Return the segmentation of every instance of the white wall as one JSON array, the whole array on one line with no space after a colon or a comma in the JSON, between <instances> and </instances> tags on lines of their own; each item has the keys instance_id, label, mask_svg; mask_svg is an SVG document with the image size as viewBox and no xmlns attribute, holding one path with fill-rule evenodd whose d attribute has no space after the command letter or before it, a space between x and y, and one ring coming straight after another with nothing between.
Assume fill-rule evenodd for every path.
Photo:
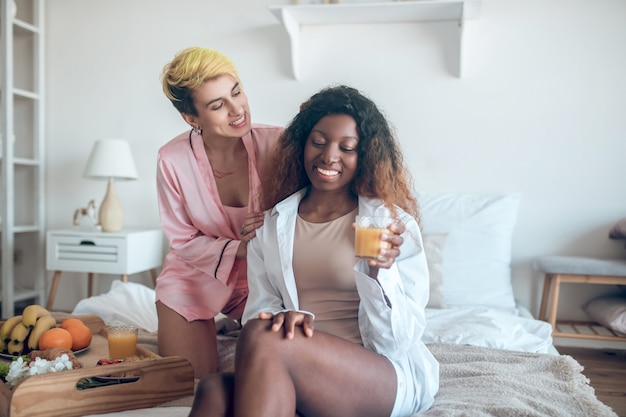
<instances>
[{"instance_id":1,"label":"white wall","mask_svg":"<svg viewBox=\"0 0 626 417\"><path fill-rule=\"evenodd\" d=\"M178 50L194 45L212 47L229 55L237 64L251 103L253 121L286 125L302 100L328 84L347 83L364 91L383 108L399 134L419 189L431 191L476 192L522 191L523 198L513 244L513 277L517 297L536 314L542 277L532 271L529 261L545 253L615 257L625 255L622 243L607 239L608 229L626 215L625 170L626 132L626 2L621 0L483 0L480 18L468 22L465 32L465 78L457 79L458 39L454 23L354 25L305 27L302 31L302 79L296 82L291 76L288 38L266 6L289 2L260 0L48 0L47 5L47 228L69 227L74 209L85 206L90 198L102 199L106 184L80 177L94 140L115 136L130 141L138 167L140 180L118 184L117 188L126 208L126 225L141 227L159 227L155 188L155 155L160 146L187 127L160 90L159 72ZM578 305L591 296L618 288L564 287L563 297L570 298L562 313L575 319L582 314ZM86 280L65 279L61 283L57 306L69 309L84 295ZM96 290L106 291L111 281L101 280ZM149 282L147 275L133 279Z\"/></svg>"}]
</instances>

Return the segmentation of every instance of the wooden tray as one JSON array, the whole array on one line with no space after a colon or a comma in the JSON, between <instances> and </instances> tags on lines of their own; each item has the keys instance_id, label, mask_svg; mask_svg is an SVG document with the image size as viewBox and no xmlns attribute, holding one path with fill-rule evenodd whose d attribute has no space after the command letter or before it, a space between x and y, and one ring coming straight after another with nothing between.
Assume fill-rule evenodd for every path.
<instances>
[{"instance_id":1,"label":"wooden tray","mask_svg":"<svg viewBox=\"0 0 626 417\"><path fill-rule=\"evenodd\" d=\"M56 373L27 377L12 388L0 382L0 417L76 417L85 415L151 407L172 400L192 395L194 390L194 376L192 367L188 360L180 357L161 357L140 346L137 349L137 354L154 358L150 360L101 366L96 366L97 360L108 357L108 349L106 339L101 333L105 327L104 322L97 315L73 316L82 319L92 332L93 339L89 349L77 357L83 364L84 368ZM85 378L102 377L133 371L140 375L136 381L84 389L77 389L77 383ZM57 316L58 323L71 316Z\"/></svg>"}]
</instances>

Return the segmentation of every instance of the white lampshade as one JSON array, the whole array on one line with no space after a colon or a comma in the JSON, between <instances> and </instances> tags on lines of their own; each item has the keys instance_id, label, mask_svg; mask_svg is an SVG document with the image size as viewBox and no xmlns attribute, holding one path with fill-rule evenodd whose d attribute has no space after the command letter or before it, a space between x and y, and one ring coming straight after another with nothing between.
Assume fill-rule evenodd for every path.
<instances>
[{"instance_id":1,"label":"white lampshade","mask_svg":"<svg viewBox=\"0 0 626 417\"><path fill-rule=\"evenodd\" d=\"M114 179L130 180L138 178L137 173L129 145L126 141L118 139L104 139L96 141L92 150L83 174L84 177L109 180L106 193L99 210L99 224L103 232L117 232L122 229L124 216L123 207L115 190Z\"/></svg>"},{"instance_id":2,"label":"white lampshade","mask_svg":"<svg viewBox=\"0 0 626 417\"><path fill-rule=\"evenodd\" d=\"M95 142L84 171L83 177L102 179L109 179L111 178L129 180L138 178L136 169L129 144L125 141L120 139L102 139Z\"/></svg>"}]
</instances>

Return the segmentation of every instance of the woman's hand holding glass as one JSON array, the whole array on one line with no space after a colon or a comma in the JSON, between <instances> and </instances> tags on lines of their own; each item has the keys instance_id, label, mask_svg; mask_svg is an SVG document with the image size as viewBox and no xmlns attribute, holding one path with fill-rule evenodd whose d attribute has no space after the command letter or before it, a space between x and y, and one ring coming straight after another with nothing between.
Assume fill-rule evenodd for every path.
<instances>
[{"instance_id":1,"label":"woman's hand holding glass","mask_svg":"<svg viewBox=\"0 0 626 417\"><path fill-rule=\"evenodd\" d=\"M376 271L380 268L389 268L393 264L400 253L400 247L404 240L402 236L406 228L404 224L398 221L396 221L389 226L389 230L393 233L384 232L381 236L381 240L390 244L391 248L381 248L380 250L378 259L371 259L367 261L371 269L375 269Z\"/></svg>"}]
</instances>

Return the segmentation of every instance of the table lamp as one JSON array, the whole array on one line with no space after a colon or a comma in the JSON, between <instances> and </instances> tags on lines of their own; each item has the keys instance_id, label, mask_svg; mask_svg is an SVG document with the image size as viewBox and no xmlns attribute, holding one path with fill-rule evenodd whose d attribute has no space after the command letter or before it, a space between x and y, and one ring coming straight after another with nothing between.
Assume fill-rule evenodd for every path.
<instances>
[{"instance_id":1,"label":"table lamp","mask_svg":"<svg viewBox=\"0 0 626 417\"><path fill-rule=\"evenodd\" d=\"M130 147L126 141L118 139L102 139L95 142L84 171L83 177L108 180L107 190L104 199L101 204L98 217L100 226L104 232L116 232L122 229L124 216L123 207L115 189L114 180L132 180L138 178Z\"/></svg>"}]
</instances>

